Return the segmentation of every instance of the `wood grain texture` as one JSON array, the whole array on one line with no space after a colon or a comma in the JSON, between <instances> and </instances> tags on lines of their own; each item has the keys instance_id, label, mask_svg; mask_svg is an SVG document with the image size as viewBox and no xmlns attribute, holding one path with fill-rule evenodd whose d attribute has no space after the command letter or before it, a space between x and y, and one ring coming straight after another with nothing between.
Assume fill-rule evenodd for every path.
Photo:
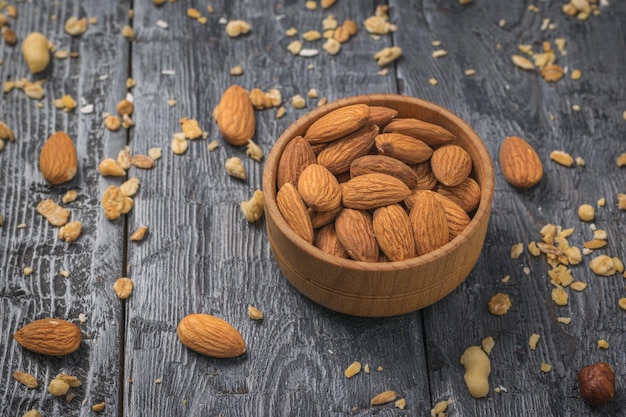
<instances>
[{"instance_id":1,"label":"wood grain texture","mask_svg":"<svg viewBox=\"0 0 626 417\"><path fill-rule=\"evenodd\" d=\"M15 143L7 143L0 156L0 211L4 217L4 225L0 230L0 305L1 339L0 369L2 381L0 415L21 415L32 408L38 408L43 415L89 415L92 403L106 401L108 411L115 414L118 403L120 304L111 290L112 282L122 271L123 221L113 224L104 219L98 200L108 181L101 180L96 170L99 160L126 143L124 132L113 135L102 129L100 113L115 103L107 97L110 91L125 91L128 46L119 40L119 32L126 15L122 7L97 1L57 3L16 3L19 17L11 22L20 40L33 30L41 31L59 48L80 53L79 59L53 60L44 73L31 76L20 53L21 41L15 48L2 44L3 64L0 68L3 81L25 77L31 80L47 79L40 109L36 101L15 90L5 94L0 102L0 118L12 128L16 136ZM63 318L78 324L80 314L86 314L86 322L80 325L84 338L78 351L64 358L49 358L26 351L13 340L12 333L32 320L47 317ZM70 183L51 187L38 172L39 149L47 137L58 129L67 132L76 144L79 160L78 174ZM78 190L78 200L66 205L72 214L71 219L83 222L82 236L68 245L57 238L58 228L53 227L35 211L36 203L49 197L59 203L64 193L70 189ZM83 383L72 391L77 397L68 403L47 393L48 383L59 373L75 374ZM97 17L99 22L78 38L72 38L63 31L64 21L72 15ZM80 114L79 108L67 114L53 106L53 100L65 94L95 105L94 114ZM10 376L17 370L29 372L37 377L41 388L29 391ZM31 265L35 272L25 277L22 269ZM68 278L58 275L63 269L71 272ZM27 226L22 229L16 228L22 223Z\"/></svg>"},{"instance_id":2,"label":"wood grain texture","mask_svg":"<svg viewBox=\"0 0 626 417\"><path fill-rule=\"evenodd\" d=\"M43 74L30 75L18 49L0 42L0 79L47 79L42 107L16 90L0 99L0 120L12 127L18 138L0 153L0 280L0 415L18 415L36 407L45 415L92 416L91 405L105 400L107 416L156 416L428 415L435 402L450 398L449 417L544 415L561 416L617 416L625 414L624 376L626 323L616 300L626 295L622 276L596 277L588 268L589 260L601 252L626 259L624 211L617 210L617 193L626 193L626 173L614 161L624 150L626 95L626 32L626 3L615 1L584 22L562 15L562 2L492 2L481 0L463 6L456 0L338 1L330 10L306 10L302 1L178 1L158 7L149 1L64 1L50 2L14 2L20 17L10 21L20 40L37 29L59 48L81 53L77 59L55 60ZM246 157L244 148L225 144L210 114L229 85L281 90L287 115L276 120L274 110L257 111L256 142L267 152L286 127L316 106L318 100L305 97L312 87L329 100L367 93L401 93L429 100L448 108L468 122L484 140L494 160L496 180L492 215L482 256L467 280L451 295L421 312L385 319L353 318L322 308L297 292L282 276L271 253L263 221L248 225L238 205L260 187L264 164ZM576 211L580 203L594 204L605 196L607 205L596 210L595 227L607 230L609 244L571 268L575 279L589 283L584 293L569 291L569 305L560 308L551 301L547 261L524 254L517 260L509 259L512 244L540 239L539 229L548 222L576 229L569 242L579 247L593 236L590 224L579 222ZM145 154L154 145L162 148L163 156L152 170L131 169L128 175L142 179L134 208L126 218L110 223L100 209L101 192L121 179L104 179L96 172L99 160L114 156L128 143L133 154ZM210 313L230 321L242 334L249 350L242 357L228 360L205 358L181 346L175 329L182 316L195 312ZM88 319L81 327L86 336L78 351L64 358L48 358L27 352L14 343L12 333L31 320L54 315L76 322L82 312ZM358 22L360 32L346 43L338 56L294 57L285 49L293 39L284 34L288 28L321 30L321 20L329 14ZM501 175L496 156L502 139L513 134L524 138L536 148L544 165L544 178L537 187L522 191L512 188ZM55 130L64 130L76 141L80 169L73 182L52 188L40 176L36 159L42 142ZM549 85L535 72L522 72L510 62L520 43L539 51L542 40L566 39L567 56L557 52L557 62L570 72L560 81ZM617 376L617 397L610 403L592 410L579 398L575 380L579 367L602 359L614 365ZM479 344L486 335L495 337L489 399L475 400L468 395L459 358L466 347ZM83 236L70 245L58 241L55 229L33 210L42 198L60 199L67 189L78 189L79 199L67 206L84 225ZM135 128L112 133L102 127L102 112L114 113L117 102L126 96L125 80L134 77ZM196 118L209 137L190 142L186 155L175 156L168 147L182 117ZM398 32L375 39L366 33L361 22L374 13L377 4L387 4ZM77 375L83 383L70 403L47 394L46 385L59 372ZM94 114L62 113L51 102L65 93L94 105ZM400 45L404 55L382 76L372 56L381 48ZM373 395L391 388L407 399L407 409L368 405ZM71 37L62 30L65 20L72 15L98 18L81 37ZM509 293L513 304L506 316L490 316L486 304L495 292ZM584 158L586 167L563 168L550 161L548 154L556 148ZM219 18L247 20L253 31L239 38L227 38ZM124 273L135 282L135 293L123 304L116 298L110 286ZM241 157L249 178L244 182L225 175L224 162L229 156ZM10 376L16 369L36 374L41 388L29 391ZM342 372L355 359L373 369L347 380ZM143 242L130 242L127 237L142 224L150 228ZM265 313L263 322L251 321L245 312L251 304ZM188 6L208 17L205 26L186 16ZM308 99L306 109L294 109L289 102L296 93ZM119 34L126 23L136 32L132 43ZM527 348L531 333L542 335L536 350ZM242 64L244 75L232 78L229 69ZM579 81L570 80L569 73L577 67L584 75ZM442 47L449 55L435 60L431 52ZM611 344L606 352L595 345L601 337ZM221 146L210 153L206 144L215 138ZM553 364L551 373L540 372L541 362ZM556 322L561 315L573 318L569 326ZM546 17L556 28L541 31ZM24 266L33 266L34 274L23 276ZM166 30L156 26L158 19L169 23ZM70 270L70 278L58 276L59 270ZM477 71L472 78L463 74L470 67ZM321 40L304 46L321 48ZM495 394L498 385L509 391Z\"/></svg>"}]
</instances>

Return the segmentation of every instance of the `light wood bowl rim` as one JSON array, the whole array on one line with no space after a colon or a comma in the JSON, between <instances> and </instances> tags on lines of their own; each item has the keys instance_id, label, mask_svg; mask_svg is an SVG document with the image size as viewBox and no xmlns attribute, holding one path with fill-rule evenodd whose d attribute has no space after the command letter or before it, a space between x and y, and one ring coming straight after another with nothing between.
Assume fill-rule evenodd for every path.
<instances>
[{"instance_id":1,"label":"light wood bowl rim","mask_svg":"<svg viewBox=\"0 0 626 417\"><path fill-rule=\"evenodd\" d=\"M265 203L265 215L271 217L277 227L291 243L314 258L337 267L358 271L382 272L387 271L410 270L438 260L461 247L476 230L483 221L488 221L490 214L494 191L494 173L492 160L487 148L476 132L463 120L450 111L429 101L410 96L391 94L368 94L339 99L317 108L299 118L280 135L267 157L264 169L262 185ZM485 172L485 178L481 185L481 196L479 205L470 223L461 234L443 246L427 254L406 260L374 263L345 259L328 254L296 235L280 213L275 198L277 192L276 181L276 169L284 148L289 141L299 134L303 135L307 128L316 120L325 114L338 108L353 104L384 105L393 102L405 103L418 106L439 114L453 123L461 127L467 137L477 148L479 159L473 161L475 167L480 166Z\"/></svg>"}]
</instances>

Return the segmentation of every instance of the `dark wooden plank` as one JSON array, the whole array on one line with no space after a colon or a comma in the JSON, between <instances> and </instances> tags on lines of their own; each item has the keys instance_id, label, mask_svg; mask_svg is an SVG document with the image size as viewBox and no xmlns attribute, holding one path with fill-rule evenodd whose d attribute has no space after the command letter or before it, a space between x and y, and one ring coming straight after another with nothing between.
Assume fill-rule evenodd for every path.
<instances>
[{"instance_id":1,"label":"dark wooden plank","mask_svg":"<svg viewBox=\"0 0 626 417\"><path fill-rule=\"evenodd\" d=\"M313 88L330 100L357 94L395 91L394 76L380 76L372 54L390 43L390 36L375 42L363 30L334 58L322 53L314 58L294 57L285 49L291 40L283 32L293 26L301 32L321 28L321 19L332 12L340 22L349 17L360 23L375 10L374 2L340 2L328 11L306 11L302 2L246 2L212 2L216 13L209 16L203 3L191 3L209 19L205 27L185 16L187 4L175 3L158 8L147 2L135 5L135 40L133 44L133 74L135 78L136 124L131 143L134 152L145 152L150 146L162 146L164 155L153 170L133 172L143 180L130 221L130 231L144 224L151 228L146 241L129 246L130 275L137 287L128 304L128 337L126 353L126 376L134 381L125 387L125 416L146 413L153 415L334 415L359 414L404 415L423 414L430 409L420 314L378 320L349 317L323 309L297 293L281 275L270 253L263 221L250 226L237 205L260 187L263 165L245 157L245 149L225 144L210 116L223 91L234 82L248 88L280 88L287 110L285 117L276 121L274 109L257 112L257 141L267 153L279 134L298 117L316 106L309 98L307 109L295 110L289 104L291 97ZM186 349L177 340L176 327L182 317L193 312L211 313L227 320L240 330L249 347L245 356L230 360L209 359ZM172 134L180 129L180 117L194 118L221 146L210 154L203 139L191 142L187 154L178 157L168 149ZM393 405L371 410L368 402L376 393L392 388L407 399L407 411L394 410ZM228 39L219 18L249 20L253 32L241 38ZM240 156L248 173L248 181L242 182L226 176L223 166L226 157ZM348 380L342 373L354 359L370 365L373 371ZM247 305L254 305L266 314L262 322L252 322L246 314ZM227 74L234 65L243 65L244 75L235 79ZM160 18L170 25L165 31L154 26ZM168 109L166 99L177 99L177 106ZM164 69L176 70L173 76L161 75Z\"/></svg>"},{"instance_id":2,"label":"dark wooden plank","mask_svg":"<svg viewBox=\"0 0 626 417\"><path fill-rule=\"evenodd\" d=\"M618 391L614 402L593 411L579 397L576 381L577 369L588 363L604 359L615 367L619 379L624 377L624 313L617 305L617 299L625 296L622 276L597 277L588 269L589 260L602 253L624 258L624 212L616 209L617 192L624 192L624 172L613 161L623 151L622 138L626 128L623 119L625 83L620 70L626 62L626 46L620 23L626 19L625 5L614 3L583 23L561 14L561 3L538 2L539 14L528 11L529 1L509 4L478 1L468 6L452 2L390 2L400 22L394 41L406 51L398 66L400 92L426 98L451 109L475 127L495 159L501 142L507 135L523 136L536 148L544 164L545 176L538 188L518 192L505 182L496 158L496 190L491 222L482 256L472 274L454 293L424 312L430 382L433 400L452 398L456 401L447 415L471 416L534 415L621 415L626 407L624 394ZM588 283L588 289L580 294L568 289L570 300L566 307L558 307L550 300L550 285L546 260L525 254L518 260L510 259L510 247L517 242L527 243L540 239L539 229L547 223L576 228L569 242L579 247L593 236L589 225L578 220L577 207L584 202L594 205L601 196L607 199L606 207L597 209L596 226L609 232L608 247L584 258L583 264L571 267L574 278ZM523 72L510 63L519 43L530 43L537 52L541 41L559 37L567 39L567 57L557 53L557 63L571 69L580 68L584 76L577 82L566 77L555 84L547 84L536 72ZM471 399L464 384L460 357L466 347L478 344L483 337L494 336L496 345L491 355L490 400ZM514 305L503 318L488 314L487 303L496 291L509 294ZM563 168L549 160L549 153L557 148L585 158L586 167ZM431 40L438 40L449 55L439 59L431 58ZM533 332L542 335L536 351L528 349L528 338ZM541 31L542 19L549 18L556 24L556 30ZM607 351L596 348L597 339L605 338L611 345ZM559 315L573 318L570 326L557 323ZM543 361L554 366L548 374L539 370ZM475 68L475 77L464 76L464 69ZM507 387L508 393L494 393L495 386ZM434 76L440 83L433 88L427 81ZM512 276L508 284L500 281L506 274ZM504 28L498 25L501 18L507 20ZM527 276L523 271L523 266L531 270ZM571 110L576 103L582 110Z\"/></svg>"},{"instance_id":3,"label":"dark wooden plank","mask_svg":"<svg viewBox=\"0 0 626 417\"><path fill-rule=\"evenodd\" d=\"M97 172L98 161L118 150L126 141L124 133L110 134L102 126L101 112L115 110L115 100L110 93L117 92L123 96L127 74L128 47L119 35L128 7L101 1L67 2L15 2L20 17L10 22L20 41L14 48L2 43L0 74L3 81L25 77L31 80L47 79L42 107L17 90L5 94L0 102L0 119L12 127L16 136L16 143L7 143L0 156L0 212L4 217L4 225L0 230L0 313L2 349L0 360L2 387L0 391L0 415L21 415L32 408L38 408L43 415L91 415L91 404L106 401L108 415L114 415L118 407L119 349L121 306L111 288L113 282L122 272L123 222L112 224L105 219L100 208L100 195L110 181L102 180ZM13 340L12 333L27 323L38 318L57 317L79 323L79 314L85 314L86 322L80 325L84 338L77 352L62 358L50 358L26 351ZM41 145L50 134L58 130L67 132L76 144L79 160L78 174L71 182L58 186L49 186L38 171L38 156ZM74 219L83 222L83 234L72 244L62 243L56 236L58 230L35 212L36 203L49 197L59 203L64 193L71 188L78 191L78 200L67 205ZM54 59L44 73L33 76L28 71L20 52L21 42L31 31L42 31L57 48L80 53L80 58L63 60ZM48 383L59 373L75 375L82 381L82 386L71 390L77 396L70 403L47 393ZM96 17L99 21L80 37L72 38L63 31L65 20L72 15ZM81 98L96 108L92 114L80 114L81 102L74 112L64 113L53 106L53 100L69 93L77 102ZM41 387L29 391L10 376L15 370L27 371L36 376ZM24 277L23 270L27 265L35 268L32 275ZM68 278L58 275L63 269L71 272ZM27 226L22 229L16 228L21 222Z\"/></svg>"}]
</instances>

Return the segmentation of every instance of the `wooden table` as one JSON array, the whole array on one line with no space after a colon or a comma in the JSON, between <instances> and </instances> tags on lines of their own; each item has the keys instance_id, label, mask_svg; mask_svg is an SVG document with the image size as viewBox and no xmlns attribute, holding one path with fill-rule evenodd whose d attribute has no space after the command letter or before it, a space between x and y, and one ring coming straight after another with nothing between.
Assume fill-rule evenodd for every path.
<instances>
[{"instance_id":1,"label":"wooden table","mask_svg":"<svg viewBox=\"0 0 626 417\"><path fill-rule=\"evenodd\" d=\"M1 80L44 80L44 98L36 101L15 90L2 95L0 119L13 129L17 140L0 152L0 212L5 219L0 231L0 415L18 416L35 407L45 416L93 415L92 405L105 401L104 416L259 416L428 415L435 402L452 399L447 416L626 416L626 312L618 308L618 299L626 296L622 274L602 278L590 272L589 261L601 253L626 259L626 212L617 208L618 193L626 193L626 172L616 164L616 157L626 151L626 76L626 2L614 1L584 21L564 15L561 2L524 2L388 1L390 18L399 30L373 39L362 26L380 2L339 0L330 10L307 10L303 1L178 1L157 7L151 1L14 1L19 17L8 19L18 35L18 46L0 45ZM222 139L211 115L223 91L230 85L281 91L287 114L277 120L276 109L257 111L256 141L267 153L284 128L318 104L306 94L313 88L328 101L357 94L396 93L424 98L450 109L471 124L486 143L494 159L496 188L491 221L481 259L465 282L447 298L421 311L399 317L375 319L346 316L320 307L299 294L280 273L270 251L263 220L249 225L238 206L261 187L263 165ZM510 257L511 245L540 240L539 230L548 223L576 229L568 241L579 247L593 236L592 225L578 220L577 206L606 198L606 206L596 208L595 226L608 232L608 244L571 268L574 278L589 285L582 293L568 289L569 303L564 307L552 303L547 260L524 252L518 260ZM207 312L228 320L243 334L248 352L237 359L211 359L190 351L179 343L175 327L186 314ZM131 167L127 174L142 181L131 212L117 221L106 220L99 202L108 185L121 185L122 179L103 177L96 170L101 159L116 156L127 144L134 156L160 146L163 156L150 171ZM84 338L78 351L64 358L48 357L26 351L13 340L12 334L31 320L48 317L64 318L80 325ZM500 143L510 134L525 137L537 150L544 165L544 180L531 190L516 190L503 179L497 157ZM286 29L319 30L327 14L359 23L359 32L343 45L339 55L292 56ZM66 131L77 145L79 174L69 183L51 187L38 171L38 154L43 143L54 131ZM618 374L615 400L593 409L580 399L576 379L579 367L600 360L610 363ZM489 397L475 400L467 392L459 359L465 349L493 336ZM564 38L566 54L556 51L556 63L569 70L560 82L547 83L537 70L523 71L510 61L522 43L539 52L545 39L556 49L555 38ZM57 230L34 210L39 201L50 198L57 202L69 189L78 190L78 200L64 205L83 226L82 235L70 245L57 239ZM32 30L44 33L57 49L79 53L77 58L55 59L44 73L30 75L20 53L21 42ZM209 138L191 141L185 155L174 155L169 145L182 117L197 119ZM103 112L116 113L116 106L129 92L134 99L133 128L112 132L103 127ZM83 382L69 403L46 392L49 382L60 372L76 376ZM401 46L404 55L382 75L372 55L390 45ZM62 30L70 15L97 19L82 36L71 37ZM387 389L406 399L406 409L370 405L370 398ZM505 316L490 315L486 304L497 291L509 294L513 305ZM243 182L225 174L224 161L231 156L241 157L249 178ZM252 25L251 33L234 39L225 35L224 20L243 19ZM136 286L130 299L120 301L111 288L116 278L129 276ZM554 149L584 158L584 166L562 167L548 159ZM11 377L16 369L36 375L41 387L30 391ZM53 101L66 93L78 100L78 108L68 113L54 107ZM356 359L372 369L347 380L343 370ZM144 241L130 242L129 235L141 225L150 227ZM266 314L261 322L249 320L246 311L251 304ZM298 93L307 99L305 109L293 109L290 98ZM205 25L187 16L187 8L194 7L207 19ZM542 336L534 351L527 344L533 332ZM131 42L120 34L125 24L135 31ZM242 76L230 76L231 67L242 65ZM583 71L580 80L570 79L574 68ZM597 348L599 338L609 341L607 350ZM444 58L431 56L439 48L448 51ZM215 151L206 149L212 139L220 143ZM571 324L558 323L558 317L571 317ZM305 45L321 50L322 40ZM93 113L80 112L92 103ZM542 362L553 368L542 373ZM127 89L129 76L137 83Z\"/></svg>"}]
</instances>

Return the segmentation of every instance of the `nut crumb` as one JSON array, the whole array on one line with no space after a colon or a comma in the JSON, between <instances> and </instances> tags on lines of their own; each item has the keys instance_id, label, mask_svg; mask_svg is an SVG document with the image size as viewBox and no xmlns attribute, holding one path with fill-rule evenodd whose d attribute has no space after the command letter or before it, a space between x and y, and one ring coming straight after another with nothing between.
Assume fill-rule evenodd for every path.
<instances>
[{"instance_id":1,"label":"nut crumb","mask_svg":"<svg viewBox=\"0 0 626 417\"><path fill-rule=\"evenodd\" d=\"M397 398L397 394L395 391L389 390L380 393L371 399L370 404L373 405L380 405L388 403L396 400Z\"/></svg>"},{"instance_id":2,"label":"nut crumb","mask_svg":"<svg viewBox=\"0 0 626 417\"><path fill-rule=\"evenodd\" d=\"M232 20L227 23L225 28L226 34L230 37L237 37L248 33L251 29L251 25L247 22L243 20Z\"/></svg>"},{"instance_id":3,"label":"nut crumb","mask_svg":"<svg viewBox=\"0 0 626 417\"><path fill-rule=\"evenodd\" d=\"M243 74L243 67L240 65L238 65L231 68L229 73L233 76L239 76Z\"/></svg>"},{"instance_id":4,"label":"nut crumb","mask_svg":"<svg viewBox=\"0 0 626 417\"><path fill-rule=\"evenodd\" d=\"M219 147L219 144L217 140L212 140L207 146L208 151L213 151Z\"/></svg>"},{"instance_id":5,"label":"nut crumb","mask_svg":"<svg viewBox=\"0 0 626 417\"><path fill-rule=\"evenodd\" d=\"M78 194L76 190L69 190L63 195L62 199L62 201L65 205L66 204L70 203L76 200L78 196Z\"/></svg>"},{"instance_id":6,"label":"nut crumb","mask_svg":"<svg viewBox=\"0 0 626 417\"><path fill-rule=\"evenodd\" d=\"M30 276L34 271L34 269L32 267L28 266L23 268L23 274L26 276Z\"/></svg>"},{"instance_id":7,"label":"nut crumb","mask_svg":"<svg viewBox=\"0 0 626 417\"><path fill-rule=\"evenodd\" d=\"M536 350L536 348L541 336L539 334L533 333L530 337L528 343L531 350Z\"/></svg>"},{"instance_id":8,"label":"nut crumb","mask_svg":"<svg viewBox=\"0 0 626 417\"><path fill-rule=\"evenodd\" d=\"M492 336L488 336L481 341L481 346L483 350L488 355L489 355L495 346L495 341Z\"/></svg>"},{"instance_id":9,"label":"nut crumb","mask_svg":"<svg viewBox=\"0 0 626 417\"><path fill-rule=\"evenodd\" d=\"M246 180L246 174L245 169L242 163L240 158L236 157L231 157L226 160L225 165L225 169L228 175L242 180Z\"/></svg>"},{"instance_id":10,"label":"nut crumb","mask_svg":"<svg viewBox=\"0 0 626 417\"><path fill-rule=\"evenodd\" d=\"M347 378L351 378L357 374L361 371L361 363L357 361L356 361L351 364L345 369L344 374Z\"/></svg>"},{"instance_id":11,"label":"nut crumb","mask_svg":"<svg viewBox=\"0 0 626 417\"><path fill-rule=\"evenodd\" d=\"M494 315L501 316L507 313L507 312L511 306L511 301L508 295L504 293L497 293L492 297L488 303L488 308L490 313Z\"/></svg>"},{"instance_id":12,"label":"nut crumb","mask_svg":"<svg viewBox=\"0 0 626 417\"><path fill-rule=\"evenodd\" d=\"M36 211L48 220L48 222L54 226L61 226L65 225L68 221L70 216L70 211L58 205L51 199L46 199L37 204ZM18 228L22 228L26 226L24 224L23 227L19 227L23 225L18 225Z\"/></svg>"},{"instance_id":13,"label":"nut crumb","mask_svg":"<svg viewBox=\"0 0 626 417\"><path fill-rule=\"evenodd\" d=\"M402 54L402 49L396 45L391 47L387 47L380 50L374 54L374 58L379 66L383 67L391 63L399 58Z\"/></svg>"},{"instance_id":14,"label":"nut crumb","mask_svg":"<svg viewBox=\"0 0 626 417\"><path fill-rule=\"evenodd\" d=\"M82 223L79 221L73 221L66 224L59 229L58 234L58 238L63 241L67 243L73 242L75 240L79 237L82 230Z\"/></svg>"},{"instance_id":15,"label":"nut crumb","mask_svg":"<svg viewBox=\"0 0 626 417\"><path fill-rule=\"evenodd\" d=\"M15 379L20 383L30 389L34 389L39 387L38 381L37 381L36 377L29 373L27 373L19 371L15 371L12 375L14 379Z\"/></svg>"},{"instance_id":16,"label":"nut crumb","mask_svg":"<svg viewBox=\"0 0 626 417\"><path fill-rule=\"evenodd\" d=\"M540 368L542 372L547 373L551 371L552 369L552 365L546 363L542 363Z\"/></svg>"},{"instance_id":17,"label":"nut crumb","mask_svg":"<svg viewBox=\"0 0 626 417\"><path fill-rule=\"evenodd\" d=\"M621 297L618 301L618 304L620 308L626 311L626 297L622 298Z\"/></svg>"},{"instance_id":18,"label":"nut crumb","mask_svg":"<svg viewBox=\"0 0 626 417\"><path fill-rule=\"evenodd\" d=\"M264 317L263 313L258 309L257 308L250 305L249 305L247 309L247 313L249 317L253 320L262 320Z\"/></svg>"},{"instance_id":19,"label":"nut crumb","mask_svg":"<svg viewBox=\"0 0 626 417\"><path fill-rule=\"evenodd\" d=\"M133 288L133 283L131 279L124 277L117 279L113 285L113 289L119 299L126 299L132 294Z\"/></svg>"},{"instance_id":20,"label":"nut crumb","mask_svg":"<svg viewBox=\"0 0 626 417\"><path fill-rule=\"evenodd\" d=\"M104 411L105 407L105 402L101 402L101 403L94 404L92 407L92 411L96 412L100 412Z\"/></svg>"},{"instance_id":21,"label":"nut crumb","mask_svg":"<svg viewBox=\"0 0 626 417\"><path fill-rule=\"evenodd\" d=\"M511 248L510 257L513 259L518 259L522 254L524 250L524 246L523 243L516 243L518 244L514 244Z\"/></svg>"},{"instance_id":22,"label":"nut crumb","mask_svg":"<svg viewBox=\"0 0 626 417\"><path fill-rule=\"evenodd\" d=\"M294 108L299 109L306 107L306 100L299 94L292 96L292 98L291 103Z\"/></svg>"},{"instance_id":23,"label":"nut crumb","mask_svg":"<svg viewBox=\"0 0 626 417\"><path fill-rule=\"evenodd\" d=\"M571 318L569 317L558 317L556 321L562 324L566 324L567 325L571 323Z\"/></svg>"},{"instance_id":24,"label":"nut crumb","mask_svg":"<svg viewBox=\"0 0 626 417\"><path fill-rule=\"evenodd\" d=\"M402 410L406 408L406 400L403 398L402 398L395 401L394 406L399 409L403 409Z\"/></svg>"},{"instance_id":25,"label":"nut crumb","mask_svg":"<svg viewBox=\"0 0 626 417\"><path fill-rule=\"evenodd\" d=\"M563 151L557 150L555 150L550 153L550 159L559 164L566 167L570 167L574 164L574 160L572 156L567 153Z\"/></svg>"},{"instance_id":26,"label":"nut crumb","mask_svg":"<svg viewBox=\"0 0 626 417\"><path fill-rule=\"evenodd\" d=\"M145 226L140 226L136 231L131 234L130 239L132 241L141 241L144 239L145 235L148 230L148 227L144 225Z\"/></svg>"},{"instance_id":27,"label":"nut crumb","mask_svg":"<svg viewBox=\"0 0 626 417\"><path fill-rule=\"evenodd\" d=\"M253 195L248 201L244 201L240 203L240 207L246 218L248 222L252 223L258 221L264 213L264 195L262 190L256 190Z\"/></svg>"},{"instance_id":28,"label":"nut crumb","mask_svg":"<svg viewBox=\"0 0 626 417\"><path fill-rule=\"evenodd\" d=\"M475 70L470 68L471 69L466 69L464 72L465 75L469 77L472 76L473 76L477 73L476 72Z\"/></svg>"}]
</instances>

